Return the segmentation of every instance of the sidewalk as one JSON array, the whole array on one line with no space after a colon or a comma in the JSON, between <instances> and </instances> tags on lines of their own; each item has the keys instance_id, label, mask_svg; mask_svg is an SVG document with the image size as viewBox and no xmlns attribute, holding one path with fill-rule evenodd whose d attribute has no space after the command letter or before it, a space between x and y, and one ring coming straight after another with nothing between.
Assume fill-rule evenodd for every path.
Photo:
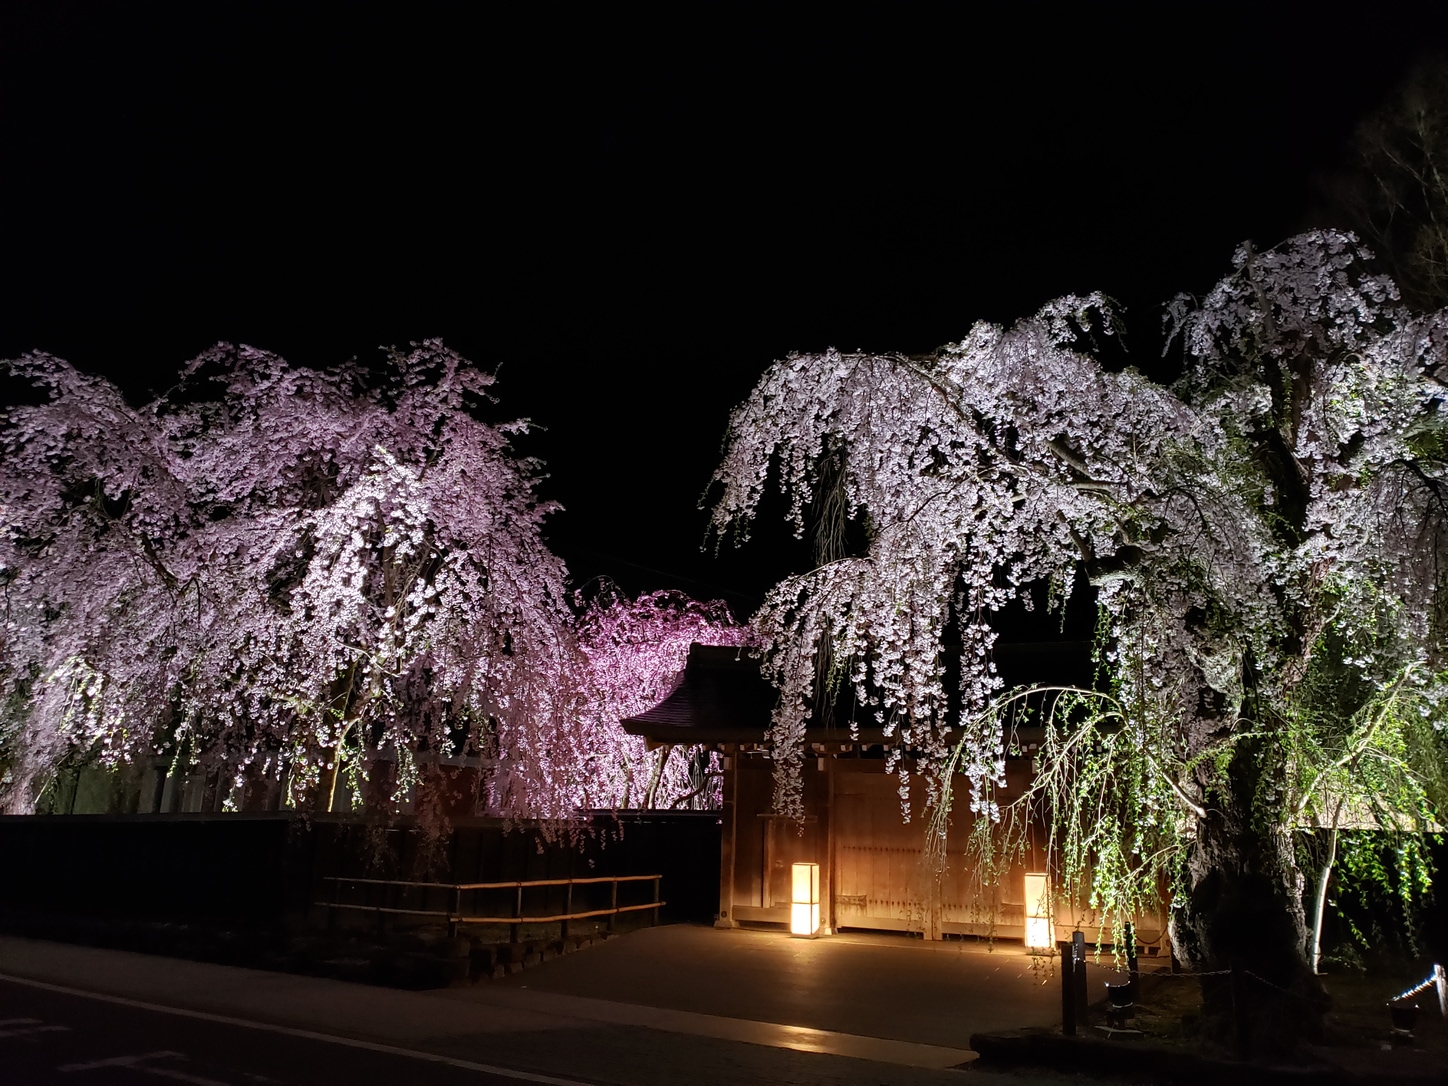
<instances>
[{"instance_id":1,"label":"sidewalk","mask_svg":"<svg viewBox=\"0 0 1448 1086\"><path fill-rule=\"evenodd\" d=\"M626 1083L834 1082L933 1086L954 1081L974 1055L966 1046L971 1032L1049 1023L1059 995L1030 975L1030 960L1017 948L987 949L964 943L928 944L902 938L838 936L809 943L771 933L676 926L638 931L509 977L467 988L415 993L329 980L0 936L0 973L141 1002L524 1068ZM1055 1076L1032 1074L1031 1081L1051 1081Z\"/></svg>"},{"instance_id":2,"label":"sidewalk","mask_svg":"<svg viewBox=\"0 0 1448 1086\"><path fill-rule=\"evenodd\" d=\"M672 925L645 929L486 985L447 991L449 999L495 1002L502 992L531 992L815 1029L963 1051L973 1033L1060 1024L1060 983L1032 973L1032 960L1017 943L931 942L891 935L849 934L802 941L774 931L720 930L700 925ZM1097 985L1097 966L1088 966L1091 984Z\"/></svg>"}]
</instances>

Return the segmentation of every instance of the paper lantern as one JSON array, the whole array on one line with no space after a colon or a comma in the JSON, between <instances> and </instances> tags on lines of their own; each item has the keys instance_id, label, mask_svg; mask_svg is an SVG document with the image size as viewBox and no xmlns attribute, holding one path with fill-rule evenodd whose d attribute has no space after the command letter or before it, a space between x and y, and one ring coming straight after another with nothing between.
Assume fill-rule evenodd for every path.
<instances>
[{"instance_id":1,"label":"paper lantern","mask_svg":"<svg viewBox=\"0 0 1448 1086\"><path fill-rule=\"evenodd\" d=\"M818 933L820 922L819 864L811 862L792 863L792 886L790 931L793 936L813 937Z\"/></svg>"},{"instance_id":2,"label":"paper lantern","mask_svg":"<svg viewBox=\"0 0 1448 1086\"><path fill-rule=\"evenodd\" d=\"M1048 880L1048 876L1043 873L1028 873L1024 875L1025 891L1025 947L1032 950L1048 950L1054 945L1053 930L1054 926L1051 919Z\"/></svg>"}]
</instances>

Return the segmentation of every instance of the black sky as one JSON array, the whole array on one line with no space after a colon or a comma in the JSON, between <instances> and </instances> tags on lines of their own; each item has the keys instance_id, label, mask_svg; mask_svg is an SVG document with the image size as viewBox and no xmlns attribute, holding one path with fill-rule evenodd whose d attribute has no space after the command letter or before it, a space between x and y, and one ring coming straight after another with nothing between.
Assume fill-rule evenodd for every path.
<instances>
[{"instance_id":1,"label":"black sky","mask_svg":"<svg viewBox=\"0 0 1448 1086\"><path fill-rule=\"evenodd\" d=\"M962 337L976 319L1012 320L1062 292L1102 289L1127 305L1133 363L1155 367L1160 304L1176 292L1208 289L1242 239L1273 245L1310 221L1316 177L1342 160L1352 128L1420 58L1448 44L1444 4L1148 5L1013 6L1008 16L974 4L952 19L890 6L594 8L589 15L550 5L530 17L487 18L473 8L296 4L9 4L0 13L0 357L42 348L114 378L138 398L215 340L252 343L314 366L435 335L499 375L500 416L527 416L547 428L525 444L549 463L548 493L565 504L550 533L578 580L606 571L633 589L676 585L746 607L778 565L763 549L718 561L699 551L705 517L695 506L715 464L729 409L784 352L835 347L922 351Z\"/></svg>"}]
</instances>

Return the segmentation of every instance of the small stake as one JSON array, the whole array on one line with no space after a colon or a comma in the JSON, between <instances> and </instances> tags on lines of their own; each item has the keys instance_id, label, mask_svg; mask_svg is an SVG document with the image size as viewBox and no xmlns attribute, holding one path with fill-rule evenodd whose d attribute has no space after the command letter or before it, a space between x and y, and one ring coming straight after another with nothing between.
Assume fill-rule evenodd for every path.
<instances>
[{"instance_id":1,"label":"small stake","mask_svg":"<svg viewBox=\"0 0 1448 1086\"><path fill-rule=\"evenodd\" d=\"M1062 943L1059 947L1060 954L1062 991L1062 1013L1063 1035L1073 1037L1076 1033L1076 1022L1074 990L1074 975L1075 959L1070 944Z\"/></svg>"}]
</instances>

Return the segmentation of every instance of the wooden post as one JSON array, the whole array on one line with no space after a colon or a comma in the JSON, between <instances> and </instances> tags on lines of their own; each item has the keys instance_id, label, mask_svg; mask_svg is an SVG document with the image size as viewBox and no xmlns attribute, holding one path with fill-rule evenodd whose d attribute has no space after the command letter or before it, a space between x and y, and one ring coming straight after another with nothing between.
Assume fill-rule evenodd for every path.
<instances>
[{"instance_id":1,"label":"wooden post","mask_svg":"<svg viewBox=\"0 0 1448 1086\"><path fill-rule=\"evenodd\" d=\"M724 775L721 817L721 855L718 917L715 927L730 928L738 926L733 916L735 876L735 866L738 814L738 785L742 764L742 756L737 747L731 749L726 744L721 755Z\"/></svg>"},{"instance_id":2,"label":"wooden post","mask_svg":"<svg viewBox=\"0 0 1448 1086\"><path fill-rule=\"evenodd\" d=\"M610 932L614 931L618 905L618 881L616 877L612 880L611 887L611 909L613 910L609 915L606 929Z\"/></svg>"},{"instance_id":3,"label":"wooden post","mask_svg":"<svg viewBox=\"0 0 1448 1086\"><path fill-rule=\"evenodd\" d=\"M453 891L453 897L451 915L449 916L447 929L449 938L453 938L457 936L458 919L460 912L460 899L461 891L454 884Z\"/></svg>"},{"instance_id":4,"label":"wooden post","mask_svg":"<svg viewBox=\"0 0 1448 1086\"><path fill-rule=\"evenodd\" d=\"M510 927L510 941L515 944L520 942L523 895L523 887L521 881L516 890L515 921Z\"/></svg>"},{"instance_id":5,"label":"wooden post","mask_svg":"<svg viewBox=\"0 0 1448 1086\"><path fill-rule=\"evenodd\" d=\"M568 914L571 914L573 910L573 883L570 878L566 888L566 893L565 916L560 925L560 936L564 940L568 939L569 929L569 923Z\"/></svg>"},{"instance_id":6,"label":"wooden post","mask_svg":"<svg viewBox=\"0 0 1448 1086\"><path fill-rule=\"evenodd\" d=\"M827 753L823 759L826 779L825 784L825 800L821 814L824 825L824 861L820 888L821 892L822 934L835 934L834 885L835 843L834 812L835 758Z\"/></svg>"},{"instance_id":7,"label":"wooden post","mask_svg":"<svg viewBox=\"0 0 1448 1086\"><path fill-rule=\"evenodd\" d=\"M393 888L388 885L377 886L370 884L365 884L367 901L377 907L377 929L379 938L384 938L386 932L387 914L381 910L394 900ZM380 907L376 905L379 895L382 903Z\"/></svg>"},{"instance_id":8,"label":"wooden post","mask_svg":"<svg viewBox=\"0 0 1448 1086\"><path fill-rule=\"evenodd\" d=\"M1250 1049L1245 992L1245 975L1240 959L1233 959L1231 963L1231 988L1232 1008L1237 1054L1238 1059L1245 1060L1250 1059Z\"/></svg>"},{"instance_id":9,"label":"wooden post","mask_svg":"<svg viewBox=\"0 0 1448 1086\"><path fill-rule=\"evenodd\" d=\"M1139 1001L1139 968L1133 922L1127 922L1124 926L1124 932L1127 945L1127 962L1131 999L1133 1004Z\"/></svg>"},{"instance_id":10,"label":"wooden post","mask_svg":"<svg viewBox=\"0 0 1448 1086\"><path fill-rule=\"evenodd\" d=\"M1074 967L1075 961L1071 945L1063 942L1058 944L1060 964L1062 1003L1062 1028L1064 1036L1075 1036L1076 1030Z\"/></svg>"},{"instance_id":11,"label":"wooden post","mask_svg":"<svg viewBox=\"0 0 1448 1086\"><path fill-rule=\"evenodd\" d=\"M654 876L652 880L653 888L653 895L654 907L651 911L652 919L652 926L657 926L660 921L660 901L661 897L660 890L661 889L660 882L661 876Z\"/></svg>"},{"instance_id":12,"label":"wooden post","mask_svg":"<svg viewBox=\"0 0 1448 1086\"><path fill-rule=\"evenodd\" d=\"M1087 984L1086 955L1084 933L1078 930L1073 932L1072 945L1073 969L1073 983L1077 1021L1082 1025L1086 1024L1088 999Z\"/></svg>"}]
</instances>

